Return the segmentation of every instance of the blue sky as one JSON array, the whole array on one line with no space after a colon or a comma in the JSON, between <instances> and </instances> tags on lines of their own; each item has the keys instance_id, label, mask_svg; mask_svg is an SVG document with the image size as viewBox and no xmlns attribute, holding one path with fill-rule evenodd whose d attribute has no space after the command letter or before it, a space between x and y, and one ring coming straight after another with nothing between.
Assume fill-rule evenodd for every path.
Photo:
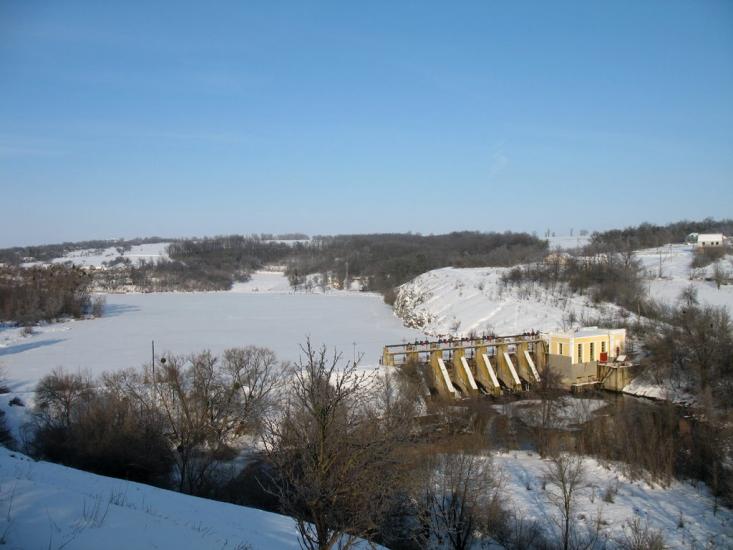
<instances>
[{"instance_id":1,"label":"blue sky","mask_svg":"<svg viewBox=\"0 0 733 550\"><path fill-rule=\"evenodd\" d=\"M569 232L570 228L598 229L689 218L733 216L733 1L493 2L46 2L0 1L0 246L98 238L302 231L308 233L411 231L436 233L459 229Z\"/></svg>"}]
</instances>

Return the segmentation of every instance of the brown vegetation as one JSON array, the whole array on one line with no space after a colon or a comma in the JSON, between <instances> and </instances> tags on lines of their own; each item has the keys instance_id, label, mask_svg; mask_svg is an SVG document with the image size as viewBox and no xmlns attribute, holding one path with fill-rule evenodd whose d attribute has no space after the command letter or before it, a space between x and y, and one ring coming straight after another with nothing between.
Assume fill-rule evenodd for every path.
<instances>
[{"instance_id":1,"label":"brown vegetation","mask_svg":"<svg viewBox=\"0 0 733 550\"><path fill-rule=\"evenodd\" d=\"M53 265L45 267L35 267L25 268L10 266L0 266L0 320L13 321L25 324L31 324L41 320L50 320L65 316L80 317L90 312L92 304L89 289L92 281L90 275L80 268L61 265Z\"/></svg>"}]
</instances>

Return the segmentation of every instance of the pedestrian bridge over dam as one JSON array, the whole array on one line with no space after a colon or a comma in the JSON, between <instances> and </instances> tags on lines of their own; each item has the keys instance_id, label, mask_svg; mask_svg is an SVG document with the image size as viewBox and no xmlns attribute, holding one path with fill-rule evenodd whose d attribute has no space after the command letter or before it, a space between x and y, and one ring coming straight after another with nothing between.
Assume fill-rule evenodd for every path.
<instances>
[{"instance_id":1,"label":"pedestrian bridge over dam","mask_svg":"<svg viewBox=\"0 0 733 550\"><path fill-rule=\"evenodd\" d=\"M471 338L450 338L431 341L423 341L385 346L381 361L383 365L398 366L409 364L428 366L429 375L425 381L431 391L444 397L457 398L483 395L500 395L505 392L518 392L530 389L541 382L540 373L546 366L547 344L539 333L533 332L521 335L507 336L487 336Z\"/></svg>"},{"instance_id":2,"label":"pedestrian bridge over dam","mask_svg":"<svg viewBox=\"0 0 733 550\"><path fill-rule=\"evenodd\" d=\"M535 331L511 336L486 336L418 341L384 346L381 363L387 366L401 366L414 365L431 393L454 399L484 395L498 395L527 391L538 387L549 373L553 374L553 383L575 392L590 389L604 389L618 392L632 379L635 365L628 361L624 353L626 332L622 329L599 329L595 327L586 327L569 333L541 334Z\"/></svg>"}]
</instances>

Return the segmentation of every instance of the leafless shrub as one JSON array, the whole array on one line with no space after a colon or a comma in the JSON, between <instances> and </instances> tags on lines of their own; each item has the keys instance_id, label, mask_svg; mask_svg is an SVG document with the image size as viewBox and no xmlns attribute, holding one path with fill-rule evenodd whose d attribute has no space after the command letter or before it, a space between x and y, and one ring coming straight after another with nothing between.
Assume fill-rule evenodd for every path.
<instances>
[{"instance_id":1,"label":"leafless shrub","mask_svg":"<svg viewBox=\"0 0 733 550\"><path fill-rule=\"evenodd\" d=\"M106 304L106 300L105 296L101 295L97 295L92 299L91 306L91 314L95 317L101 317L104 313L105 306Z\"/></svg>"},{"instance_id":2,"label":"leafless shrub","mask_svg":"<svg viewBox=\"0 0 733 550\"><path fill-rule=\"evenodd\" d=\"M662 533L649 527L648 523L637 517L627 521L624 527L624 531L623 536L617 539L616 542L622 550L663 550L667 548Z\"/></svg>"},{"instance_id":3,"label":"leafless shrub","mask_svg":"<svg viewBox=\"0 0 733 550\"><path fill-rule=\"evenodd\" d=\"M205 492L211 481L210 476L215 462L230 453L230 446L235 438L247 433L256 435L272 403L271 396L280 379L283 365L278 362L273 352L264 348L249 347L226 350L222 361L208 351L185 357L169 355L154 374L150 368L145 375L153 384L155 406L161 409L166 420L168 436L176 452L179 490L199 494Z\"/></svg>"},{"instance_id":4,"label":"leafless shrub","mask_svg":"<svg viewBox=\"0 0 733 550\"><path fill-rule=\"evenodd\" d=\"M425 495L426 522L430 531L428 546L436 547L443 546L457 550L464 550L471 547L476 539L482 536L481 530L490 525L497 530L497 511L500 507L498 483L491 474L493 465L490 458L462 453L450 453L437 456L428 463L431 473Z\"/></svg>"}]
</instances>

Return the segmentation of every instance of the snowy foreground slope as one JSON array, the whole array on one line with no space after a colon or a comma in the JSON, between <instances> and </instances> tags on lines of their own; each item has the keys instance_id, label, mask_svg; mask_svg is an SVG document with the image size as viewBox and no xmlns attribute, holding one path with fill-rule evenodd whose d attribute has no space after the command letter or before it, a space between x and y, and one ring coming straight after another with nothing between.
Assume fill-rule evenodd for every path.
<instances>
[{"instance_id":1,"label":"snowy foreground slope","mask_svg":"<svg viewBox=\"0 0 733 550\"><path fill-rule=\"evenodd\" d=\"M190 496L145 485L96 475L46 462L36 462L23 455L0 447L0 534L7 548L14 549L154 549L263 549L299 549L295 522L286 516Z\"/></svg>"},{"instance_id":2,"label":"snowy foreground slope","mask_svg":"<svg viewBox=\"0 0 733 550\"><path fill-rule=\"evenodd\" d=\"M145 485L92 474L45 462L36 462L21 454L0 447L0 534L7 547L13 549L51 548L84 549L200 549L278 549L299 548L294 522L285 516L190 496ZM733 544L733 512L721 507L714 511L713 501L706 487L676 482L667 487L629 480L614 467L606 467L593 459L584 458L586 480L577 497L573 523L580 532L592 527L600 514L602 521L601 536L612 543L622 538L625 525L634 517L639 517L653 529L660 530L670 548L730 548ZM558 513L547 498L552 486L543 487L545 461L530 452L520 451L495 455L492 471L501 481L510 508L526 521L539 523L548 536L553 536L553 520ZM613 493L613 502L607 502L603 497L609 487Z\"/></svg>"},{"instance_id":3,"label":"snowy foreground slope","mask_svg":"<svg viewBox=\"0 0 733 550\"><path fill-rule=\"evenodd\" d=\"M574 314L577 323L615 315L620 309L611 304L593 304L585 296L552 294L538 285L506 287L501 283L501 277L508 268L443 268L427 272L400 287L395 305L395 313L403 319L408 326L420 327L431 335L466 335L472 332L494 331L498 334L510 334L534 329L546 331L570 328L567 321L570 314ZM696 289L701 303L724 306L733 312L733 285L723 285L719 290L710 279L714 266L696 270L690 267L694 252L689 245L671 245L659 248L638 251L636 255L643 267L650 297L665 303L674 303L682 291L691 286ZM720 267L733 274L732 255L719 260Z\"/></svg>"},{"instance_id":4,"label":"snowy foreground slope","mask_svg":"<svg viewBox=\"0 0 733 550\"><path fill-rule=\"evenodd\" d=\"M674 481L667 487L649 484L643 481L632 481L613 466L606 467L594 459L585 457L583 461L586 480L578 495L573 516L575 528L582 533L593 528L600 514L601 524L601 536L612 544L624 538L624 527L636 516L654 530L660 530L669 548L733 548L733 511L722 507L714 508L714 502L707 487L702 483L695 485ZM499 454L494 457L494 469L503 481L510 508L527 521L537 521L547 530L552 529L559 512L548 499L548 492L555 490L550 484L543 485L545 462L535 454L519 451ZM603 498L609 488L613 494L612 503Z\"/></svg>"}]
</instances>

